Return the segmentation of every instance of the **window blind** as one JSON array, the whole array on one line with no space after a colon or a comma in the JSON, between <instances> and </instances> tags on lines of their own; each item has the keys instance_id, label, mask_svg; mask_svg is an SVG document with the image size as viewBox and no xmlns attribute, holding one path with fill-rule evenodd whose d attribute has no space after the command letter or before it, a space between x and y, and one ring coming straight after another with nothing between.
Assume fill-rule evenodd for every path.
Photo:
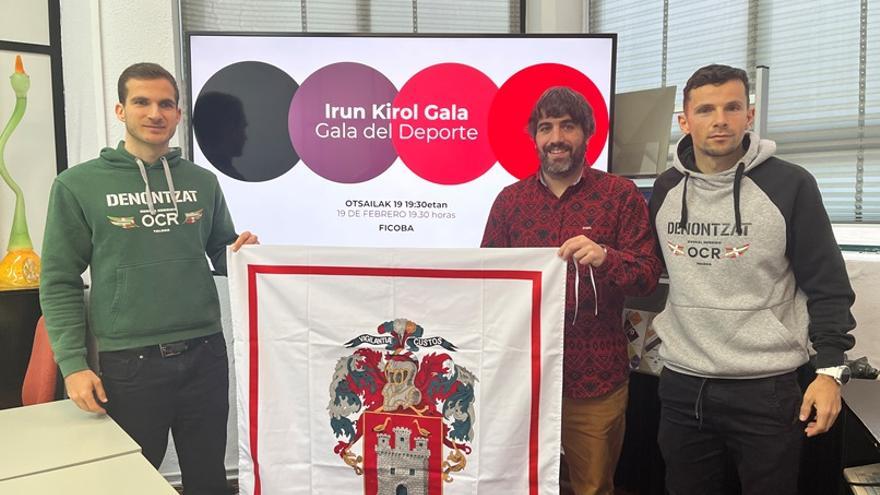
<instances>
[{"instance_id":1,"label":"window blind","mask_svg":"<svg viewBox=\"0 0 880 495\"><path fill-rule=\"evenodd\" d=\"M502 33L520 32L520 2L513 0L258 0L181 0L181 19L185 32L197 31L276 32L335 32L422 33Z\"/></svg>"},{"instance_id":2,"label":"window blind","mask_svg":"<svg viewBox=\"0 0 880 495\"><path fill-rule=\"evenodd\" d=\"M695 0L667 0L652 3L614 0L591 0L591 32L619 32L617 91L622 92L668 85L679 86L675 108L681 108L681 89L693 70L713 62L746 68L754 84L754 66L769 66L768 127L764 137L777 141L777 155L807 168L817 179L829 214L835 222L880 222L880 11L880 1L874 0L816 0L807 7L785 0L753 0L723 3ZM672 133L673 143L681 135L673 118Z\"/></svg>"}]
</instances>

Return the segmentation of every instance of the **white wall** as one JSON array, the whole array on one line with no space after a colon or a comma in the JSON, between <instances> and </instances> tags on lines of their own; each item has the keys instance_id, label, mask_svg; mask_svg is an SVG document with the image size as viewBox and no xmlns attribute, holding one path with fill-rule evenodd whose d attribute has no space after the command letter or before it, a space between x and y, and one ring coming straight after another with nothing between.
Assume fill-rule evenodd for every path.
<instances>
[{"instance_id":1,"label":"white wall","mask_svg":"<svg viewBox=\"0 0 880 495\"><path fill-rule=\"evenodd\" d=\"M103 146L115 146L123 136L123 127L116 119L114 109L118 100L116 85L119 73L132 63L148 61L158 63L180 78L176 71L176 35L178 22L175 17L176 0L61 0L61 18L68 149L70 166L95 157Z\"/></svg>"}]
</instances>

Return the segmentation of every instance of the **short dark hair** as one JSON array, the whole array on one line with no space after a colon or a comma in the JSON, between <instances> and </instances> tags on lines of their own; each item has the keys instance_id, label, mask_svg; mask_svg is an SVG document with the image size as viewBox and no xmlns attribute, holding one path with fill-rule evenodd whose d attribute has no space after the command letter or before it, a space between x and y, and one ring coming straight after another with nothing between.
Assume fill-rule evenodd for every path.
<instances>
[{"instance_id":1,"label":"short dark hair","mask_svg":"<svg viewBox=\"0 0 880 495\"><path fill-rule=\"evenodd\" d=\"M129 79L147 80L164 79L170 82L174 89L175 95L175 103L179 102L179 89L176 81L172 74L158 64L145 62L134 64L128 67L120 74L117 87L119 102L124 104L128 95L127 83Z\"/></svg>"},{"instance_id":2,"label":"short dark hair","mask_svg":"<svg viewBox=\"0 0 880 495\"><path fill-rule=\"evenodd\" d=\"M573 121L581 126L586 138L591 137L595 130L595 122L592 108L582 94L566 86L556 86L548 89L540 96L533 109L528 122L528 132L533 138L536 136L538 123L542 118L558 118L567 115L571 117Z\"/></svg>"},{"instance_id":3,"label":"short dark hair","mask_svg":"<svg viewBox=\"0 0 880 495\"><path fill-rule=\"evenodd\" d=\"M683 107L686 107L689 100L689 95L692 90L709 84L716 85L720 85L732 80L738 80L742 82L744 86L747 105L749 102L749 82L747 73L742 69L720 64L711 64L698 69L688 80L683 91Z\"/></svg>"}]
</instances>

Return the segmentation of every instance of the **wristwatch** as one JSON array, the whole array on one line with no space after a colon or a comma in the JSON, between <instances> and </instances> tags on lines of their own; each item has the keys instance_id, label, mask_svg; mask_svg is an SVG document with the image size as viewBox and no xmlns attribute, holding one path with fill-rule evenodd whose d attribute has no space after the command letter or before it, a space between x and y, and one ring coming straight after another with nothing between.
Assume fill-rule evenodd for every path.
<instances>
[{"instance_id":1,"label":"wristwatch","mask_svg":"<svg viewBox=\"0 0 880 495\"><path fill-rule=\"evenodd\" d=\"M850 379L851 375L851 371L849 367L844 365L839 366L816 369L816 374L826 375L832 378L840 385L846 384Z\"/></svg>"}]
</instances>

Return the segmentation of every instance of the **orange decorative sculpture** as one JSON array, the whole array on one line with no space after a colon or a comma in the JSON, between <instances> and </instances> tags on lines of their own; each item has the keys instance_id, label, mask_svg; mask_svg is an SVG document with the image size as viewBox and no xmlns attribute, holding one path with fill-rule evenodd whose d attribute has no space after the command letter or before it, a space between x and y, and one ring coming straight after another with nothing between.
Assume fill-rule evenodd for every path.
<instances>
[{"instance_id":1,"label":"orange decorative sculpture","mask_svg":"<svg viewBox=\"0 0 880 495\"><path fill-rule=\"evenodd\" d=\"M0 136L0 176L13 191L15 195L15 206L12 227L6 255L0 262L0 290L4 290L39 287L40 259L34 250L28 230L26 218L24 196L20 187L12 178L8 171L4 157L7 142L24 115L27 104L27 93L30 87L30 80L23 67L21 56L16 56L15 71L10 78L12 87L16 97L16 102L10 119Z\"/></svg>"}]
</instances>

